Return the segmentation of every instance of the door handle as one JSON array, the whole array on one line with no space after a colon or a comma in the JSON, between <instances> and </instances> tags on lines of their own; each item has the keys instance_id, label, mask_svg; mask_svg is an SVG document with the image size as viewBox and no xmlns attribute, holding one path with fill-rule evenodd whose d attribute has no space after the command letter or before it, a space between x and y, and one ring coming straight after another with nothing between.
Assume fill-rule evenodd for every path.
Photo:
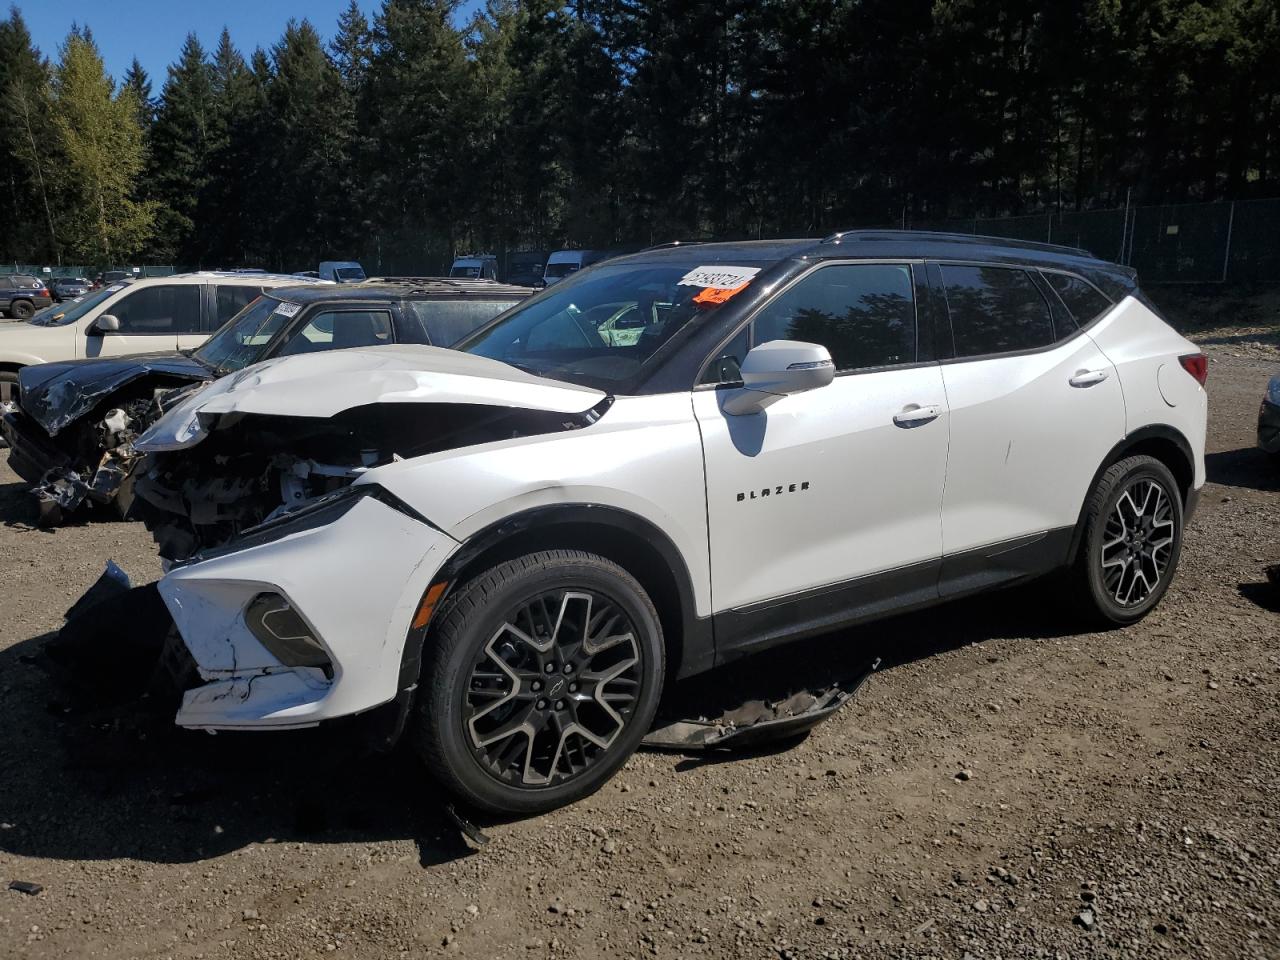
<instances>
[{"instance_id":1,"label":"door handle","mask_svg":"<svg viewBox=\"0 0 1280 960\"><path fill-rule=\"evenodd\" d=\"M898 413L893 416L894 423L903 427L912 427L922 425L937 419L940 415L942 409L936 404L927 405L909 404Z\"/></svg>"},{"instance_id":2,"label":"door handle","mask_svg":"<svg viewBox=\"0 0 1280 960\"><path fill-rule=\"evenodd\" d=\"M1108 378L1108 372L1105 370L1083 370L1079 371L1069 379L1069 384L1074 387L1086 387L1094 385L1103 381Z\"/></svg>"}]
</instances>

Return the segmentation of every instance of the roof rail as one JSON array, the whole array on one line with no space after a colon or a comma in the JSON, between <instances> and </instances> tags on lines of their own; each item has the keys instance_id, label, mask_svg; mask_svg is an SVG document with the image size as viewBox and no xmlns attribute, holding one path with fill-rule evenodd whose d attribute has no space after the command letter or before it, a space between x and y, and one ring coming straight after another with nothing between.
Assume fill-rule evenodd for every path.
<instances>
[{"instance_id":1,"label":"roof rail","mask_svg":"<svg viewBox=\"0 0 1280 960\"><path fill-rule=\"evenodd\" d=\"M822 239L822 243L839 243L851 241L930 239L966 243L983 243L1025 249L1068 254L1094 258L1094 254L1086 249L1072 246L986 235L940 231L888 229L854 229L834 233Z\"/></svg>"},{"instance_id":2,"label":"roof rail","mask_svg":"<svg viewBox=\"0 0 1280 960\"><path fill-rule=\"evenodd\" d=\"M708 243L713 241L705 239L678 239L657 244L642 248L639 252L647 252L656 250L674 248L682 246L703 244Z\"/></svg>"}]
</instances>

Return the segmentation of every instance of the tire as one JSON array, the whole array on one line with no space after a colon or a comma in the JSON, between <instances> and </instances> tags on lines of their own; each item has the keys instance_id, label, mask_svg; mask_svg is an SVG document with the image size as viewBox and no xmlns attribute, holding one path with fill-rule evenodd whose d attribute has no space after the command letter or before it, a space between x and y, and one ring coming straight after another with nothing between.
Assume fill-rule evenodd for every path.
<instances>
[{"instance_id":1,"label":"tire","mask_svg":"<svg viewBox=\"0 0 1280 960\"><path fill-rule=\"evenodd\" d=\"M547 811L590 795L611 778L635 750L651 724L659 702L665 670L664 642L657 612L641 585L621 567L602 557L572 549L535 552L494 566L458 588L439 610L427 641L416 721L418 748L428 768L451 794L480 809L502 815L525 815Z\"/></svg>"},{"instance_id":2,"label":"tire","mask_svg":"<svg viewBox=\"0 0 1280 960\"><path fill-rule=\"evenodd\" d=\"M35 312L34 307L32 302L27 300L16 300L11 303L8 313L14 318L24 320L29 319Z\"/></svg>"},{"instance_id":3,"label":"tire","mask_svg":"<svg viewBox=\"0 0 1280 960\"><path fill-rule=\"evenodd\" d=\"M1084 612L1093 623L1100 626L1127 625L1142 619L1160 601L1173 579L1179 561L1183 532L1183 503L1177 482L1167 467L1153 457L1143 455L1125 458L1106 469L1086 503L1080 549L1073 570L1077 594Z\"/></svg>"}]
</instances>

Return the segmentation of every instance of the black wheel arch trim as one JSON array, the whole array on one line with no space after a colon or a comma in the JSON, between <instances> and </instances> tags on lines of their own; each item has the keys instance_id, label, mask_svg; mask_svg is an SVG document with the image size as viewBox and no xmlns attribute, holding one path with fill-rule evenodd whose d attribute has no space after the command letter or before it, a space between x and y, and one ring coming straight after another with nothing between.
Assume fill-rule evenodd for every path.
<instances>
[{"instance_id":1,"label":"black wheel arch trim","mask_svg":"<svg viewBox=\"0 0 1280 960\"><path fill-rule=\"evenodd\" d=\"M714 661L715 648L711 617L697 617L692 577L683 556L667 535L650 521L626 510L598 504L574 503L534 507L506 517L468 537L451 555L433 577L426 590L444 582L446 587L436 600L434 610L449 597L458 584L458 575L477 559L513 537L531 532L569 526L591 526L624 532L640 539L653 548L668 568L675 586L680 608L677 612L682 634L673 645L668 637L668 653L679 651L679 662L674 664L676 677L684 677L712 668ZM420 675L422 652L430 627L429 621L424 627L410 627L403 653L398 689L401 694L412 691Z\"/></svg>"},{"instance_id":2,"label":"black wheel arch trim","mask_svg":"<svg viewBox=\"0 0 1280 960\"><path fill-rule=\"evenodd\" d=\"M1071 563L1077 556L1084 536L1085 518L1089 495L1097 486L1104 472L1112 465L1120 460L1131 450L1150 440L1161 440L1173 443L1183 457L1190 479L1182 501L1184 529L1197 503L1199 492L1194 485L1195 459L1191 444L1181 432L1172 426L1161 424L1152 424L1137 429L1113 446L1098 467L1086 491L1072 538L1068 558Z\"/></svg>"}]
</instances>

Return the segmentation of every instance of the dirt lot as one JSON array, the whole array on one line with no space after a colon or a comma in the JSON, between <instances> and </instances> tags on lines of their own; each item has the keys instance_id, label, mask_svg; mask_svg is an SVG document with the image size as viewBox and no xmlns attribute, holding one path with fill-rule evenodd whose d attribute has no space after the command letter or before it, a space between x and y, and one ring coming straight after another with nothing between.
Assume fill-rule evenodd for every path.
<instances>
[{"instance_id":1,"label":"dirt lot","mask_svg":"<svg viewBox=\"0 0 1280 960\"><path fill-rule=\"evenodd\" d=\"M284 957L335 956L602 957L1280 957L1280 605L1263 584L1263 565L1280 559L1280 470L1253 449L1253 422L1266 377L1280 368L1274 297L1251 319L1182 295L1164 297L1212 354L1209 480L1172 592L1144 623L1121 632L1077 634L1037 589L1014 591L821 639L704 681L712 691L734 683L760 695L855 664L867 651L883 652L886 664L851 705L797 746L745 756L702 758L645 752L593 799L538 819L483 825L492 841L476 853L463 841L411 756L367 757L352 751L340 732L215 737L67 713L62 692L27 659L111 556L140 581L159 573L140 525L100 522L48 533L31 528L33 514L11 472L0 469L0 913L0 957ZM14 878L44 885L38 896L2 889Z\"/></svg>"}]
</instances>

